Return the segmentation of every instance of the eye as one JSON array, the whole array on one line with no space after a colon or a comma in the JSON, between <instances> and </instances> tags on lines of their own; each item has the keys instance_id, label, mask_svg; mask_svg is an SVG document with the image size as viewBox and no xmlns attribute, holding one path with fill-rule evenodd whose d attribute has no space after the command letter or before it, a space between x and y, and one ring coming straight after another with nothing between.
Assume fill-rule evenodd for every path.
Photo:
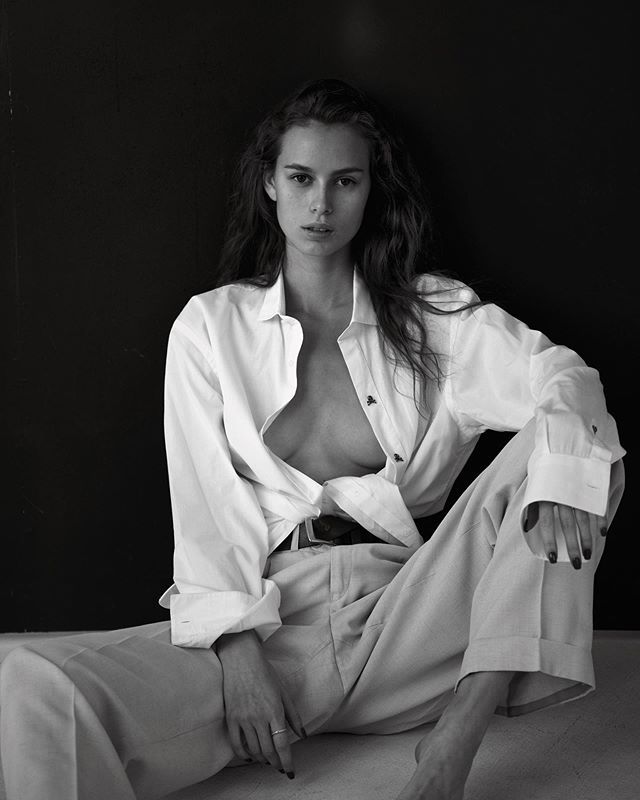
<instances>
[{"instance_id":1,"label":"eye","mask_svg":"<svg viewBox=\"0 0 640 800\"><path fill-rule=\"evenodd\" d=\"M352 178L344 176L338 179L338 183L339 185L344 187L352 185L355 185L356 181Z\"/></svg>"},{"instance_id":2,"label":"eye","mask_svg":"<svg viewBox=\"0 0 640 800\"><path fill-rule=\"evenodd\" d=\"M311 180L309 175L302 173L291 175L289 179L301 185L305 185Z\"/></svg>"}]
</instances>

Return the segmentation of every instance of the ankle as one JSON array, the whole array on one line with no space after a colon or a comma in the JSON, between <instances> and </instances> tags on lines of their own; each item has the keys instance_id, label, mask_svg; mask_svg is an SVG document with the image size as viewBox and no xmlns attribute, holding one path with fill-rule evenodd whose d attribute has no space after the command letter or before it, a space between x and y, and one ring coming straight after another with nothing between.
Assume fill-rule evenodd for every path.
<instances>
[{"instance_id":1,"label":"ankle","mask_svg":"<svg viewBox=\"0 0 640 800\"><path fill-rule=\"evenodd\" d=\"M462 708L483 708L488 709L493 713L498 705L505 701L511 681L516 673L509 671L482 671L484 672L468 673L459 683L450 705L454 704Z\"/></svg>"}]
</instances>

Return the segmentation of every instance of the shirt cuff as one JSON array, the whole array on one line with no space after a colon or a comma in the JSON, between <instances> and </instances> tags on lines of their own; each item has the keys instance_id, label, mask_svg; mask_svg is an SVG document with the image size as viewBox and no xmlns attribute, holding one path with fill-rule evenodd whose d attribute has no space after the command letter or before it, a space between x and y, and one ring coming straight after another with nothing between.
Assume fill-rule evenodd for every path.
<instances>
[{"instance_id":1,"label":"shirt cuff","mask_svg":"<svg viewBox=\"0 0 640 800\"><path fill-rule=\"evenodd\" d=\"M172 593L168 596L171 613L171 643L181 647L208 648L224 633L233 633L254 629L263 642L282 625L279 614L280 592L274 581L262 579L263 596L259 598L247 593L236 591L224 591L201 593ZM167 592L162 599L166 606Z\"/></svg>"},{"instance_id":2,"label":"shirt cuff","mask_svg":"<svg viewBox=\"0 0 640 800\"><path fill-rule=\"evenodd\" d=\"M593 514L605 516L608 504L611 465L608 461L554 453L538 454L534 453L529 460L527 484L520 516L521 527L530 550L538 557L546 559L546 554L541 543L533 535L533 531L528 532L524 531L524 523L528 506L534 502L545 501L567 505ZM557 541L558 548L557 561L569 562L570 558L567 552L564 537L560 536Z\"/></svg>"}]
</instances>

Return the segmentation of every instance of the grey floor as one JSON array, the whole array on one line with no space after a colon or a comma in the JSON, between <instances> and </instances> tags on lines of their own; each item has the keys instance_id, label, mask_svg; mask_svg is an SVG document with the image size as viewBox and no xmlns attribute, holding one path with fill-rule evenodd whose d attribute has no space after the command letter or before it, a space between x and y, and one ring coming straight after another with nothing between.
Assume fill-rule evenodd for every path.
<instances>
[{"instance_id":1,"label":"grey floor","mask_svg":"<svg viewBox=\"0 0 640 800\"><path fill-rule=\"evenodd\" d=\"M599 632L595 634L594 653L598 689L583 699L514 719L494 718L475 761L464 800L640 800L640 632ZM290 780L268 767L253 765L227 769L202 784L167 796L165 800L350 800L394 800L413 770L413 747L430 728L426 727L390 736L358 736L335 734L318 736L294 745L296 779ZM0 635L0 657L19 641L17 636Z\"/></svg>"}]
</instances>

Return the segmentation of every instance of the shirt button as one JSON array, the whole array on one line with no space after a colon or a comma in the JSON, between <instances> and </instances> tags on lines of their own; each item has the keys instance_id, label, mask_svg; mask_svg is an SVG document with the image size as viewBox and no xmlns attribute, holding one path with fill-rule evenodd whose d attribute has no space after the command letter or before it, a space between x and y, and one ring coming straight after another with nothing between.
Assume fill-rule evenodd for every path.
<instances>
[{"instance_id":1,"label":"shirt button","mask_svg":"<svg viewBox=\"0 0 640 800\"><path fill-rule=\"evenodd\" d=\"M403 462L404 460L398 453L394 453L393 457L396 462Z\"/></svg>"},{"instance_id":2,"label":"shirt button","mask_svg":"<svg viewBox=\"0 0 640 800\"><path fill-rule=\"evenodd\" d=\"M373 396L369 395L368 395L366 399L367 405L369 406L372 404L376 404L377 402Z\"/></svg>"}]
</instances>

